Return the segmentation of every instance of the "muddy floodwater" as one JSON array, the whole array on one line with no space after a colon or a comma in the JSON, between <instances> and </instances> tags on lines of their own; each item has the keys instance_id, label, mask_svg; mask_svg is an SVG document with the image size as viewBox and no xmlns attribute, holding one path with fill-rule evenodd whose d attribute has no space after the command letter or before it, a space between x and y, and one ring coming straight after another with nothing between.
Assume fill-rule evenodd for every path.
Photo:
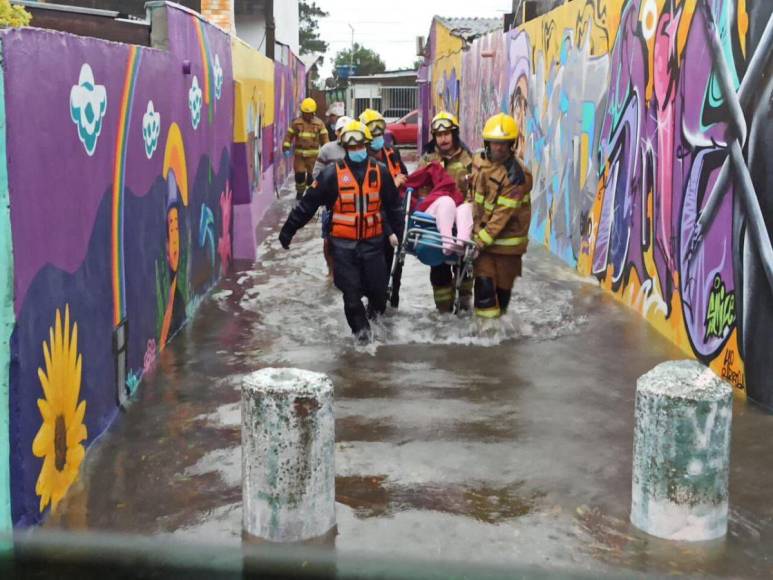
<instances>
[{"instance_id":1,"label":"muddy floodwater","mask_svg":"<svg viewBox=\"0 0 773 580\"><path fill-rule=\"evenodd\" d=\"M241 541L240 385L243 375L265 366L292 366L328 373L335 385L336 443L337 553L453 561L532 565L568 571L714 575L767 578L773 576L773 467L769 447L773 418L737 400L732 435L730 532L725 540L706 544L667 543L643 534L629 524L635 379L661 361L684 357L644 321L535 244L531 246L507 316L498 325L434 312L427 267L408 257L399 306L374 327L374 344L356 347L344 320L341 296L326 275L318 222L310 223L284 252L275 236L292 203L290 191L266 215L259 264L230 274L201 306L197 316L167 348L128 410L88 454L82 476L45 527L113 531L236 545Z\"/></svg>"}]
</instances>

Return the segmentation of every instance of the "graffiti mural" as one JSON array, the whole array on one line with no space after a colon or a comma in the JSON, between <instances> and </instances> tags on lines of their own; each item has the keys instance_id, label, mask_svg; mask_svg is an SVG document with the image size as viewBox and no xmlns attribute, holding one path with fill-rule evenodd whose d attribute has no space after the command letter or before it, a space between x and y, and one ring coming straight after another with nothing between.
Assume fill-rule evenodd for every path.
<instances>
[{"instance_id":1,"label":"graffiti mural","mask_svg":"<svg viewBox=\"0 0 773 580\"><path fill-rule=\"evenodd\" d=\"M274 169L275 183L282 184L284 177L292 172L293 163L291 158L285 158L282 153L282 142L292 120L300 114L300 103L305 97L305 69L301 61L286 48L282 47L282 55L275 63L275 117L273 131L273 139L272 164Z\"/></svg>"},{"instance_id":2,"label":"graffiti mural","mask_svg":"<svg viewBox=\"0 0 773 580\"><path fill-rule=\"evenodd\" d=\"M580 270L597 276L605 287L625 298L680 346L730 379L740 391L747 388L739 352L738 320L744 307L738 289L739 242L734 239L739 222L737 192L731 184L713 210L714 221L701 231L700 244L693 244L695 228L727 157L730 120L716 73L721 66L731 79L733 93L739 89L752 48L746 36L749 16L743 3L728 1L707 2L703 10L688 2L675 2L666 9L649 0L626 4L622 15L621 32L611 55L612 69L619 72L610 81L600 141L602 167L596 204L587 229L587 260ZM711 21L716 21L721 60L711 57ZM770 330L756 334L754 341L770 340ZM758 382L754 389L772 387ZM766 23L771 12L761 15ZM749 391L756 400L765 399Z\"/></svg>"},{"instance_id":3,"label":"graffiti mural","mask_svg":"<svg viewBox=\"0 0 773 580\"><path fill-rule=\"evenodd\" d=\"M595 154L604 102L604 91L599 89L606 85L609 70L608 39L609 20L615 18L612 8L600 10L592 3L562 6L507 36L508 72L508 95L506 108L516 117L522 130L518 145L519 152L534 171L532 237L544 242L556 254L575 267L580 251L582 229L595 197L598 171L598 158Z\"/></svg>"},{"instance_id":4,"label":"graffiti mural","mask_svg":"<svg viewBox=\"0 0 773 580\"><path fill-rule=\"evenodd\" d=\"M260 241L257 226L275 196L275 189L285 177L281 169L274 172L274 126L275 122L274 91L275 66L273 62L235 37L232 42L233 75L236 81L235 88L234 134L233 156L231 172L231 184L233 199L233 258L253 260L257 257L257 247Z\"/></svg>"},{"instance_id":5,"label":"graffiti mural","mask_svg":"<svg viewBox=\"0 0 773 580\"><path fill-rule=\"evenodd\" d=\"M426 67L421 72L422 78L426 78L425 84L420 85L421 120L419 133L424 144L429 138L429 125L434 115L443 110L449 111L456 115L460 114L461 90L462 53L463 42L461 38L453 35L444 22L436 16L432 22L428 42L428 56L426 60Z\"/></svg>"},{"instance_id":6,"label":"graffiti mural","mask_svg":"<svg viewBox=\"0 0 773 580\"><path fill-rule=\"evenodd\" d=\"M57 506L75 480L87 448L108 426L158 356L225 269L230 259L231 192L229 185L233 131L233 91L230 38L184 9L160 4L152 9L168 29L169 49L157 50L32 29L2 31L8 146L3 156L8 172L11 233L16 258L13 264L13 328L10 343L10 477L12 519L15 525L31 525ZM28 124L25 112L32 108L37 112ZM188 75L182 61L191 61Z\"/></svg>"},{"instance_id":7,"label":"graffiti mural","mask_svg":"<svg viewBox=\"0 0 773 580\"><path fill-rule=\"evenodd\" d=\"M470 50L464 53L462 69L466 72L462 77L462 93L464 97L461 102L460 117L465 120L461 128L462 140L473 150L483 147L481 136L483 126L489 117L501 111L508 111L507 75L497 73L507 69L508 55L506 51L505 36L499 32L492 32L474 42Z\"/></svg>"},{"instance_id":8,"label":"graffiti mural","mask_svg":"<svg viewBox=\"0 0 773 580\"><path fill-rule=\"evenodd\" d=\"M522 130L517 150L534 172L532 235L584 275L594 275L604 288L635 309L686 352L704 362L756 401L773 408L770 347L773 330L773 252L770 241L773 206L765 193L771 189L771 171L763 161L771 136L769 122L773 36L770 2L746 0L626 0L583 0L563 5L505 35L507 61L488 69L500 51L499 42L487 37L476 40L463 62L461 103L463 135L473 145L480 145L475 134L484 117L501 108L513 113Z\"/></svg>"}]
</instances>

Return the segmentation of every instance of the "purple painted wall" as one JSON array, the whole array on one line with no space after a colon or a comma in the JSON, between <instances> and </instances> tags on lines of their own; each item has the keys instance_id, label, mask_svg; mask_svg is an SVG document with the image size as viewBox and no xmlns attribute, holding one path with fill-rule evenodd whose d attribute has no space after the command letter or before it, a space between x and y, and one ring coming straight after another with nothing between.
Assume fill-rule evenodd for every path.
<instances>
[{"instance_id":1,"label":"purple painted wall","mask_svg":"<svg viewBox=\"0 0 773 580\"><path fill-rule=\"evenodd\" d=\"M109 426L117 411L119 398L136 388L142 374L153 367L155 358L227 266L231 253L231 207L228 183L232 141L233 85L229 36L180 8L161 6L154 8L154 25L162 10L168 14L169 50L134 47L37 29L2 31L8 135L8 159L13 243L15 256L15 308L17 323L11 340L10 427L12 512L14 525L31 525L58 502L76 478L84 449ZM125 367L115 345L125 344ZM183 72L183 60L191 61L190 75Z\"/></svg>"},{"instance_id":2,"label":"purple painted wall","mask_svg":"<svg viewBox=\"0 0 773 580\"><path fill-rule=\"evenodd\" d=\"M292 172L292 159L285 159L282 154L282 144L291 121L300 114L300 103L305 97L305 70L300 60L284 47L283 54L279 55L275 67L275 121L274 125L272 159L277 186L281 186L285 177Z\"/></svg>"}]
</instances>

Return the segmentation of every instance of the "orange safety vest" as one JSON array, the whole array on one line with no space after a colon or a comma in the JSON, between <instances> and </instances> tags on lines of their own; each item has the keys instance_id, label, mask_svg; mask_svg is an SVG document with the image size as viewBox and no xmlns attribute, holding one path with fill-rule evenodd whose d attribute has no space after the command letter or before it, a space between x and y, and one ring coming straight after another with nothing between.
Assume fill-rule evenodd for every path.
<instances>
[{"instance_id":1,"label":"orange safety vest","mask_svg":"<svg viewBox=\"0 0 773 580\"><path fill-rule=\"evenodd\" d=\"M397 177L397 175L401 174L402 172L400 165L395 154L395 150L392 148L386 148L386 146L383 150L384 159L385 159L387 167L393 179Z\"/></svg>"},{"instance_id":2,"label":"orange safety vest","mask_svg":"<svg viewBox=\"0 0 773 580\"><path fill-rule=\"evenodd\" d=\"M359 241L376 237L382 235L383 231L380 191L381 187L381 174L376 163L369 160L362 189L345 161L337 161L338 197L332 209L332 228L331 235L334 237Z\"/></svg>"}]
</instances>

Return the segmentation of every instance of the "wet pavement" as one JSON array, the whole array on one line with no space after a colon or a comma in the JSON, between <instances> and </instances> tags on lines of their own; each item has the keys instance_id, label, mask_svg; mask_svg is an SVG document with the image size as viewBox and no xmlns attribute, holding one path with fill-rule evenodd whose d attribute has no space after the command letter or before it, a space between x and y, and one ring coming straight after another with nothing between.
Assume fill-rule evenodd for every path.
<instances>
[{"instance_id":1,"label":"wet pavement","mask_svg":"<svg viewBox=\"0 0 773 580\"><path fill-rule=\"evenodd\" d=\"M335 384L336 438L337 554L539 566L552 571L773 577L773 465L770 452L773 417L739 401L734 406L730 530L726 540L700 544L669 543L644 535L629 524L635 379L660 362L683 355L637 316L534 244L529 250L509 313L500 326L434 313L427 269L409 256L398 312L391 312L375 329L376 343L356 348L345 323L340 295L327 277L316 221L300 232L288 253L280 248L275 233L292 203L287 196L272 208L264 221L266 237L257 267L232 274L202 305L196 317L163 353L130 408L89 452L82 476L45 527L154 535L217 544L238 544L241 540L240 380L246 373L267 366L294 366L328 373Z\"/></svg>"}]
</instances>

